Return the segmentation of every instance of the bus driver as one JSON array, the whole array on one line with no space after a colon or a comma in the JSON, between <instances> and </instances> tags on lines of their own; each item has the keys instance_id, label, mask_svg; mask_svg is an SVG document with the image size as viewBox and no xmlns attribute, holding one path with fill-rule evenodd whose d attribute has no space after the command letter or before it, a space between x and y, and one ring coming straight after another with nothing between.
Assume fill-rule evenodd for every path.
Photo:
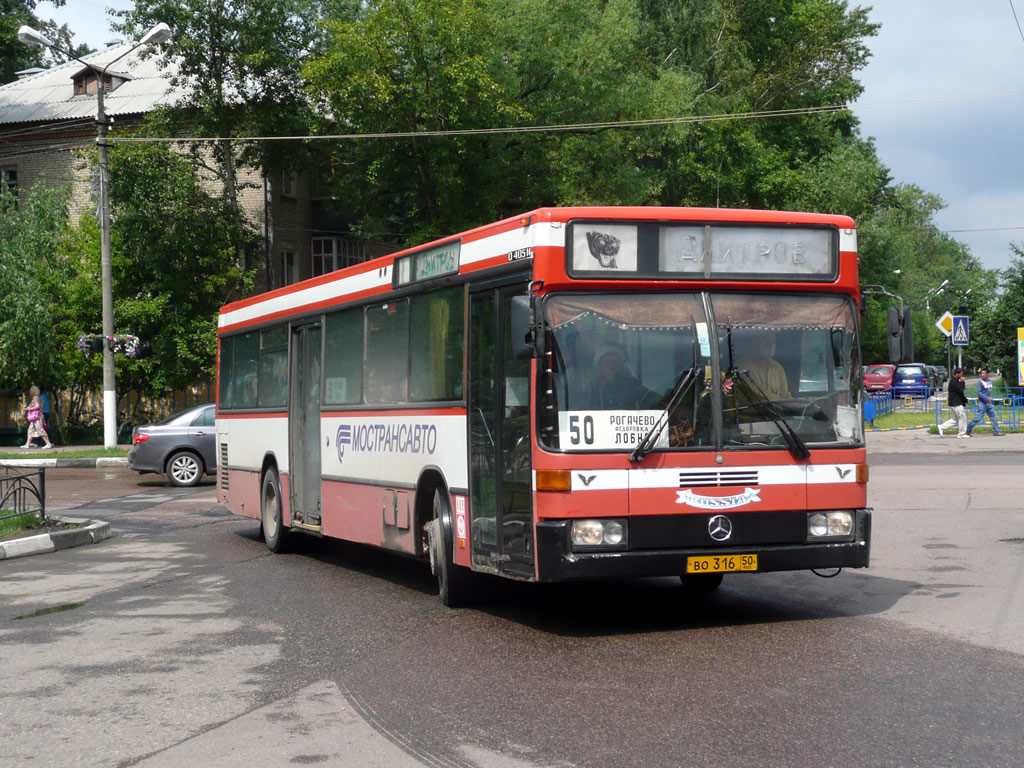
<instances>
[{"instance_id":1,"label":"bus driver","mask_svg":"<svg viewBox=\"0 0 1024 768\"><path fill-rule=\"evenodd\" d=\"M742 349L738 352L739 358L737 364L738 368L747 372L756 386L762 390L767 398L773 400L783 400L791 398L786 373L781 364L773 359L776 346L775 333L769 330L761 333L751 334L743 338Z\"/></svg>"}]
</instances>

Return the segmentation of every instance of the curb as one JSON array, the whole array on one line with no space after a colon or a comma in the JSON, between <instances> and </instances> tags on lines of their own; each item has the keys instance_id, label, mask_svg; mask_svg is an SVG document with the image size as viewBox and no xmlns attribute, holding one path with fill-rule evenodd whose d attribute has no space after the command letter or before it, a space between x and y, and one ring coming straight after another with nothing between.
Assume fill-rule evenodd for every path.
<instances>
[{"instance_id":1,"label":"curb","mask_svg":"<svg viewBox=\"0 0 1024 768\"><path fill-rule=\"evenodd\" d=\"M59 468L93 468L113 466L127 466L127 457L72 458L55 458L32 458L0 459L0 467Z\"/></svg>"},{"instance_id":2,"label":"curb","mask_svg":"<svg viewBox=\"0 0 1024 768\"><path fill-rule=\"evenodd\" d=\"M8 559L52 552L98 542L111 536L111 527L109 522L79 518L54 516L50 518L69 523L87 524L86 527L64 531L57 531L23 538L0 542L0 560Z\"/></svg>"},{"instance_id":3,"label":"curb","mask_svg":"<svg viewBox=\"0 0 1024 768\"><path fill-rule=\"evenodd\" d=\"M870 428L865 428L865 432L881 432L904 431L909 431L923 429L928 429L936 425L930 424L926 425L901 427L879 428L872 427Z\"/></svg>"}]
</instances>

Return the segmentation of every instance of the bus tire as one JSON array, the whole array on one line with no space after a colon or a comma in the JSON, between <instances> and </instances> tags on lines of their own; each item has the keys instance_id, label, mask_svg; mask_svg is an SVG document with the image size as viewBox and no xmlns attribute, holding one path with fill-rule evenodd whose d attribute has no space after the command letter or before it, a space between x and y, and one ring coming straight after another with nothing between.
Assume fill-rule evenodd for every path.
<instances>
[{"instance_id":1,"label":"bus tire","mask_svg":"<svg viewBox=\"0 0 1024 768\"><path fill-rule=\"evenodd\" d=\"M443 603L447 606L453 608L465 606L472 601L472 573L467 569L456 565L454 561L454 545L450 507L445 496L439 489L434 491L433 504L433 518L427 525L431 567L438 580L439 594Z\"/></svg>"},{"instance_id":2,"label":"bus tire","mask_svg":"<svg viewBox=\"0 0 1024 768\"><path fill-rule=\"evenodd\" d=\"M699 594L712 592L718 589L722 583L724 574L720 573L712 574L684 574L679 577L685 589L691 592Z\"/></svg>"},{"instance_id":3,"label":"bus tire","mask_svg":"<svg viewBox=\"0 0 1024 768\"><path fill-rule=\"evenodd\" d=\"M270 467L264 476L260 496L261 524L264 540L269 550L274 553L281 553L287 550L290 531L283 525L283 506L281 496L280 483L276 469Z\"/></svg>"}]
</instances>

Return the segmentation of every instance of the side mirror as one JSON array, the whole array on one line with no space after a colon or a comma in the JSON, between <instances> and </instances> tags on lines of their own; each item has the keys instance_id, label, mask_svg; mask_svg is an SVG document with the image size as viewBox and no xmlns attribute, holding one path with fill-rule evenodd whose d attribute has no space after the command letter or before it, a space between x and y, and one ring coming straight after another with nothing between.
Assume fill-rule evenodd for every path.
<instances>
[{"instance_id":1,"label":"side mirror","mask_svg":"<svg viewBox=\"0 0 1024 768\"><path fill-rule=\"evenodd\" d=\"M532 319L533 310L531 296L513 296L510 303L511 355L517 359L528 359L536 356L535 335Z\"/></svg>"}]
</instances>

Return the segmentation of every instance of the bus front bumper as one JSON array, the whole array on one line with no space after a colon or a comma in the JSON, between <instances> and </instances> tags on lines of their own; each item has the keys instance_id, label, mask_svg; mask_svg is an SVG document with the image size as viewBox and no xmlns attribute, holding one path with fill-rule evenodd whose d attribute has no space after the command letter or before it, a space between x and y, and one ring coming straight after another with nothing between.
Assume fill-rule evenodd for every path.
<instances>
[{"instance_id":1,"label":"bus front bumper","mask_svg":"<svg viewBox=\"0 0 1024 768\"><path fill-rule=\"evenodd\" d=\"M724 546L674 547L670 549L655 549L575 552L571 550L569 534L571 521L541 521L537 525L538 582L554 582L611 578L680 576L686 574L688 557L757 554L757 572L842 568L863 568L869 565L871 512L867 509L856 510L855 537L854 541L809 543L799 542Z\"/></svg>"}]
</instances>

